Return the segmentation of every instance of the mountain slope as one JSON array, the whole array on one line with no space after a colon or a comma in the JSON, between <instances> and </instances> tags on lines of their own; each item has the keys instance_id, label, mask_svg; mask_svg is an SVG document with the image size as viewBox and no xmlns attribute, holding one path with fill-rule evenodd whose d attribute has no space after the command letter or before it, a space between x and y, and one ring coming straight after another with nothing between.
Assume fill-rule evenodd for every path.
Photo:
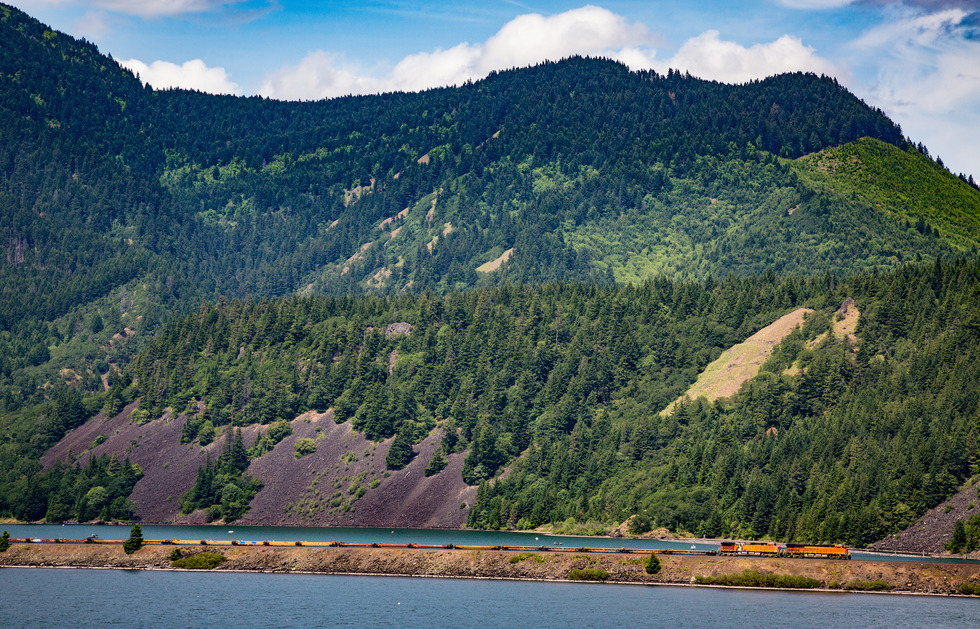
<instances>
[{"instance_id":1,"label":"mountain slope","mask_svg":"<svg viewBox=\"0 0 980 629\"><path fill-rule=\"evenodd\" d=\"M839 198L849 197L912 225L921 233L935 234L961 250L975 249L977 245L976 234L980 232L980 215L977 211L976 190L964 184L945 169L938 168L929 158L917 151L899 151L895 147L867 138L800 158L795 171L818 190L825 190Z\"/></svg>"},{"instance_id":2,"label":"mountain slope","mask_svg":"<svg viewBox=\"0 0 980 629\"><path fill-rule=\"evenodd\" d=\"M960 259L844 278L726 280L703 285L661 280L623 289L552 285L538 289L509 287L438 297L295 298L211 305L169 327L110 390L108 406L120 408L139 400L117 435L99 414L60 442L44 462L84 446L93 453L126 453L145 468L133 497L144 502L145 517L174 516L176 492L211 493L210 502L183 503L193 519L239 517L223 493L239 471L209 489L191 473L208 451L222 459L240 429L243 436L241 471L266 483L243 518L253 523L380 522L407 507L395 499L390 510L370 511L393 486L401 496L436 492L419 515L451 526L446 508L466 501L470 526L527 528L571 519L618 523L638 514L637 522L705 535L866 544L901 530L979 472L977 443L980 264ZM774 349L760 372L731 398L678 404L669 414L660 411L690 386L703 368L733 345L803 304L815 311ZM855 335L835 315L841 303L854 304L862 314ZM28 509L30 497L10 486L3 500L14 509ZM59 488L60 468L37 475L37 486ZM289 422L295 434L283 436L280 426ZM183 481L162 482L179 472Z\"/></svg>"},{"instance_id":3,"label":"mountain slope","mask_svg":"<svg viewBox=\"0 0 980 629\"><path fill-rule=\"evenodd\" d=\"M8 175L0 183L0 203L9 219L0 228L7 253L0 261L0 403L9 410L44 401L67 383L93 393L170 317L222 296L458 290L510 282L574 281L637 282L660 275L692 279L726 274L852 272L942 256L976 245L980 194L907 148L897 126L829 79L796 73L733 87L675 74L634 73L611 61L578 58L502 73L462 87L305 103L287 103L174 90L153 91L86 42L52 31L13 8L2 7L0 25L5 45L0 55L0 161ZM909 205L883 184L872 197L841 177L829 177L802 154L869 135L884 141L866 167L883 181L900 169L904 180L929 180L929 198L955 200L954 204Z\"/></svg>"},{"instance_id":4,"label":"mountain slope","mask_svg":"<svg viewBox=\"0 0 980 629\"><path fill-rule=\"evenodd\" d=\"M386 445L384 466L393 477L421 465L456 491L511 469L509 478L483 490L470 523L491 526L588 518L621 519L638 511L675 528L856 541L891 531L944 496L969 471L952 447L967 436L970 401L945 387L969 382L969 365L950 361L973 351L970 284L977 240L980 194L905 141L897 125L828 78L796 73L731 87L676 73L633 72L610 60L575 58L504 72L455 88L300 103L149 89L87 42L54 32L15 9L0 5L0 240L6 249L0 265L0 513L38 519L94 510L61 491L71 475L57 465L42 473L38 461L55 443L123 456L132 447L92 427L139 400L126 435L148 425L181 465L205 463L184 506L215 516L241 517L244 506L278 514L271 459L290 469L317 435L285 435L285 424L310 411L331 412L361 440ZM795 307L831 311L853 293L863 314L857 351L844 340L801 347L829 323L821 315L774 352L773 364L802 355L796 372L765 371L728 403L684 405L663 419L659 413L720 353ZM103 462L115 494L134 481L139 509L149 509L165 460L139 480L123 462ZM120 496L96 505L112 518L133 511ZM344 521L352 515L323 512L308 521ZM904 408L899 391L914 392L915 408ZM169 519L178 506L152 506ZM857 502L834 492L852 486ZM923 443L943 457L927 460Z\"/></svg>"}]
</instances>

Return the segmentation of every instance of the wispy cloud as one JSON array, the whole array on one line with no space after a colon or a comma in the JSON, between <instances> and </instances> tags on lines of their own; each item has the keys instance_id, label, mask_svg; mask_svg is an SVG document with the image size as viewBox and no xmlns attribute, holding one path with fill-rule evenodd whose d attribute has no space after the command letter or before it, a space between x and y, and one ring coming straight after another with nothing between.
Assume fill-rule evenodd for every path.
<instances>
[{"instance_id":1,"label":"wispy cloud","mask_svg":"<svg viewBox=\"0 0 980 629\"><path fill-rule=\"evenodd\" d=\"M826 9L837 8L850 5L861 0L779 0L780 4L791 8L800 9Z\"/></svg>"},{"instance_id":2,"label":"wispy cloud","mask_svg":"<svg viewBox=\"0 0 980 629\"><path fill-rule=\"evenodd\" d=\"M913 138L927 138L931 150L945 159L952 169L980 173L980 157L975 149L980 143L980 28L977 14L954 8L930 13L905 9L893 12L885 23L867 31L851 45L855 58L873 60L874 80L867 86L855 86L856 91L878 105L902 124L905 132Z\"/></svg>"},{"instance_id":3,"label":"wispy cloud","mask_svg":"<svg viewBox=\"0 0 980 629\"><path fill-rule=\"evenodd\" d=\"M28 12L31 8L55 5L86 7L122 14L148 18L181 16L232 10L255 11L257 5L267 6L275 3L270 0L25 0L18 4Z\"/></svg>"},{"instance_id":4,"label":"wispy cloud","mask_svg":"<svg viewBox=\"0 0 980 629\"><path fill-rule=\"evenodd\" d=\"M851 5L858 5L874 7L899 6L924 9L930 11L936 11L950 8L975 9L979 8L977 0L777 0L784 6L796 9L817 10L838 8Z\"/></svg>"},{"instance_id":5,"label":"wispy cloud","mask_svg":"<svg viewBox=\"0 0 980 629\"><path fill-rule=\"evenodd\" d=\"M74 23L77 34L90 40L97 41L103 38L110 29L108 17L105 12L99 11L88 11Z\"/></svg>"},{"instance_id":6,"label":"wispy cloud","mask_svg":"<svg viewBox=\"0 0 980 629\"><path fill-rule=\"evenodd\" d=\"M949 8L959 8L976 10L978 6L977 0L859 0L860 4L875 6L888 6L901 5L912 8L920 8L929 11L936 11Z\"/></svg>"},{"instance_id":7,"label":"wispy cloud","mask_svg":"<svg viewBox=\"0 0 980 629\"><path fill-rule=\"evenodd\" d=\"M200 58L188 61L181 65L165 61L155 61L149 64L136 59L118 62L138 75L144 84L148 84L155 88L183 88L218 94L241 94L241 88L232 81L223 67L208 67Z\"/></svg>"}]
</instances>

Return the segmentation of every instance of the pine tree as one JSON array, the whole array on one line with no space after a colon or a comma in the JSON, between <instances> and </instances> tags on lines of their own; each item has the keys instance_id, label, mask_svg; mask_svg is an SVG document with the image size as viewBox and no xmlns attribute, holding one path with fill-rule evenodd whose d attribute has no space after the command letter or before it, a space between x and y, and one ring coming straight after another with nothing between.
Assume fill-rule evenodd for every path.
<instances>
[{"instance_id":1,"label":"pine tree","mask_svg":"<svg viewBox=\"0 0 980 629\"><path fill-rule=\"evenodd\" d=\"M140 525L134 525L131 531L130 537L124 542L123 547L124 551L128 554L132 554L139 550L143 545L144 542Z\"/></svg>"},{"instance_id":2,"label":"pine tree","mask_svg":"<svg viewBox=\"0 0 980 629\"><path fill-rule=\"evenodd\" d=\"M399 432L393 442L386 457L386 464L389 469L400 469L406 466L414 457L415 453L411 445L410 440L406 437L404 432Z\"/></svg>"},{"instance_id":3,"label":"pine tree","mask_svg":"<svg viewBox=\"0 0 980 629\"><path fill-rule=\"evenodd\" d=\"M656 574L660 572L661 568L661 563L655 552L651 552L650 556L644 563L644 567L645 571L649 574Z\"/></svg>"},{"instance_id":4,"label":"pine tree","mask_svg":"<svg viewBox=\"0 0 980 629\"><path fill-rule=\"evenodd\" d=\"M947 550L953 553L958 553L962 551L967 544L967 535L963 520L957 520L954 526L954 530L951 541L945 544Z\"/></svg>"},{"instance_id":5,"label":"pine tree","mask_svg":"<svg viewBox=\"0 0 980 629\"><path fill-rule=\"evenodd\" d=\"M5 530L0 538L0 552L6 552L10 546L9 537L9 532Z\"/></svg>"}]
</instances>

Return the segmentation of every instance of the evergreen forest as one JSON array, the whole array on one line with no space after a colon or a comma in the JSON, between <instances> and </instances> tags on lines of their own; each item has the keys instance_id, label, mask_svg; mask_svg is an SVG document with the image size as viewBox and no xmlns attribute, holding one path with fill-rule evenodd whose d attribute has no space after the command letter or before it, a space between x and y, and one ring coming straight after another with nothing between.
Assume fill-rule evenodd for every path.
<instances>
[{"instance_id":1,"label":"evergreen forest","mask_svg":"<svg viewBox=\"0 0 980 629\"><path fill-rule=\"evenodd\" d=\"M980 191L971 176L953 174L883 114L828 77L796 72L731 86L678 73L634 72L614 61L576 57L503 72L449 88L297 103L148 87L87 41L56 32L10 6L0 7L0 330L0 517L56 521L139 517L128 497L143 471L130 460L80 453L54 466L41 466L43 453L85 422L131 409L137 424L177 416L182 445L200 448L220 440L221 455L207 461L180 502L183 513L206 510L209 520L240 518L264 483L248 467L292 434L289 422L306 411L326 412L375 443L392 440L386 467L399 471L434 430L443 437L424 474L444 474L448 457L463 452L462 480L480 490L467 516L470 527L527 529L570 521L624 522L700 534L863 545L897 532L980 473L980 267ZM814 310L735 396L715 401L688 400L663 413L723 351L800 306ZM855 337L834 333L839 306L851 298L861 314ZM244 442L240 428L256 426L260 436Z\"/></svg>"}]
</instances>

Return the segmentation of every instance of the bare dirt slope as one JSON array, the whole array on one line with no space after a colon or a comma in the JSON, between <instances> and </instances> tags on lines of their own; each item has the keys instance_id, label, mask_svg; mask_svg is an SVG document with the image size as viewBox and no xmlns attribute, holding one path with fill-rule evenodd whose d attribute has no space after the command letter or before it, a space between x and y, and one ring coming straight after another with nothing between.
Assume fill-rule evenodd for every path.
<instances>
[{"instance_id":1,"label":"bare dirt slope","mask_svg":"<svg viewBox=\"0 0 980 629\"><path fill-rule=\"evenodd\" d=\"M667 407L662 413L668 414L678 402L686 398L692 400L703 397L710 401L731 396L737 392L743 383L757 375L762 365L771 353L774 347L802 323L804 316L813 310L806 308L800 308L782 317L754 334L743 342L728 349L721 356L706 367L697 380L686 393Z\"/></svg>"},{"instance_id":2,"label":"bare dirt slope","mask_svg":"<svg viewBox=\"0 0 980 629\"><path fill-rule=\"evenodd\" d=\"M437 430L415 448L417 455L403 470L386 471L385 458L393 439L374 444L352 429L349 423L336 424L329 413L307 413L291 421L293 433L265 455L252 461L248 470L266 484L253 501L250 511L238 522L257 525L307 525L458 528L464 524L470 506L475 498L476 487L466 486L461 477L464 453L450 455L446 469L427 479L423 473L443 435ZM116 416L107 418L101 413L70 433L42 457L42 464L46 467L69 456L83 462L91 455L111 454L129 458L143 468L144 476L136 485L131 496L137 506L137 514L144 523L204 523L203 512L180 516L180 497L193 486L199 466L219 455L225 438L221 436L204 449L196 443L180 445L180 431L186 418L167 416L138 426L129 420L135 404ZM315 439L316 452L296 459L295 442L301 438ZM257 425L242 428L244 443L249 447L263 428Z\"/></svg>"},{"instance_id":3,"label":"bare dirt slope","mask_svg":"<svg viewBox=\"0 0 980 629\"><path fill-rule=\"evenodd\" d=\"M204 449L196 444L180 445L180 432L185 419L167 414L162 418L140 425L131 422L130 415L137 405L133 404L114 417L106 417L100 413L78 428L74 429L42 457L41 462L46 468L58 460L66 460L70 451L83 465L90 454L97 456L105 454L115 455L121 458L128 457L143 468L144 477L137 483L131 496L138 507L138 514L145 522L160 523L178 522L179 497L191 488L195 480L198 468L204 464L208 455L216 459L220 452L221 440L217 440ZM243 433L246 443L254 441L255 427ZM92 448L92 444L100 435L105 437L104 442Z\"/></svg>"},{"instance_id":4,"label":"bare dirt slope","mask_svg":"<svg viewBox=\"0 0 980 629\"><path fill-rule=\"evenodd\" d=\"M464 454L458 453L448 457L448 466L439 474L426 478L424 472L443 435L437 430L415 448L417 455L403 470L386 471L385 458L394 438L375 444L351 428L351 423L335 424L330 411L324 414L306 413L292 422L294 434L280 442L273 451L251 462L250 472L267 483L252 502L252 507L242 520L242 524L257 524L458 528L464 524L469 509L460 509L461 503L472 504L477 489L462 482L461 472ZM316 452L298 459L295 455L295 441L301 438L315 438L317 446ZM363 495L356 499L360 487Z\"/></svg>"},{"instance_id":5,"label":"bare dirt slope","mask_svg":"<svg viewBox=\"0 0 980 629\"><path fill-rule=\"evenodd\" d=\"M956 520L964 520L980 512L980 499L976 485L962 490L946 501L927 512L909 527L897 534L889 536L871 545L869 549L909 553L945 553L944 543L950 541ZM973 554L980 557L980 552Z\"/></svg>"}]
</instances>

